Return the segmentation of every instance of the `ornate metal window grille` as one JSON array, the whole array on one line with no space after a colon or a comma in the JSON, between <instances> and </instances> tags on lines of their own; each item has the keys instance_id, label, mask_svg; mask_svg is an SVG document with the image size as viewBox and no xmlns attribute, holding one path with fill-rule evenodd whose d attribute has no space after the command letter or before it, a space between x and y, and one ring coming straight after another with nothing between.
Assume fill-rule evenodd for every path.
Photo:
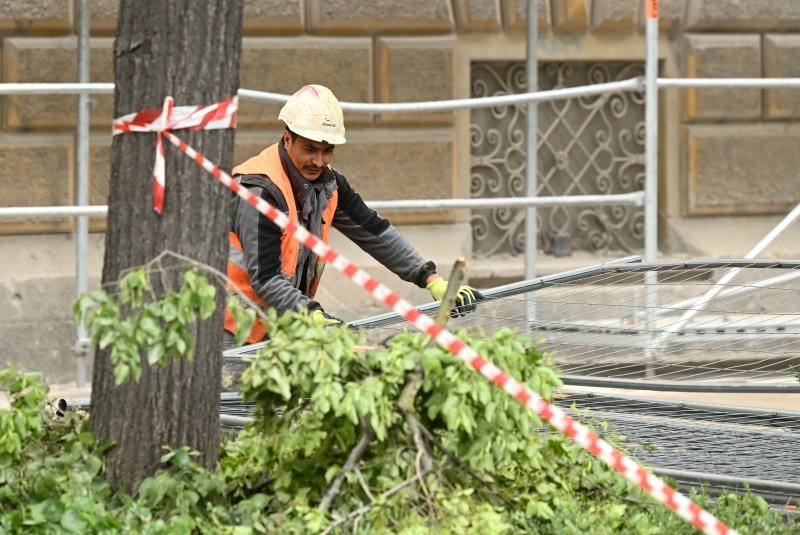
<instances>
[{"instance_id":1,"label":"ornate metal window grille","mask_svg":"<svg viewBox=\"0 0 800 535\"><path fill-rule=\"evenodd\" d=\"M539 103L538 109L538 195L577 195L623 193L642 190L644 185L644 146L645 132L643 95L635 92L622 92ZM527 111L524 105L479 109L471 111L471 196L475 198L525 196ZM553 238L569 236L573 249L598 253L641 250L643 246L643 210L639 207L615 205L538 208L537 213L539 247L547 253L552 251ZM473 255L477 258L504 253L514 255L523 254L525 245L524 209L512 208L472 210ZM643 74L644 66L640 63L549 62L539 64L539 90L569 87L627 79ZM520 62L475 62L471 68L471 96L480 97L526 92L526 66Z\"/></svg>"}]
</instances>

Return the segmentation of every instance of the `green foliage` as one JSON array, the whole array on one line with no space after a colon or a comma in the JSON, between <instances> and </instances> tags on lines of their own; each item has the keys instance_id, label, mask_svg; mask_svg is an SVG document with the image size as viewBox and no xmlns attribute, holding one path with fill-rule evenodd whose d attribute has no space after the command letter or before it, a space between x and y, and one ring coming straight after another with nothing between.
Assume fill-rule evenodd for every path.
<instances>
[{"instance_id":1,"label":"green foliage","mask_svg":"<svg viewBox=\"0 0 800 535\"><path fill-rule=\"evenodd\" d=\"M271 340L244 372L242 394L257 406L253 424L225 437L217 467L210 472L194 461L196 454L183 447L165 452L160 470L141 484L135 496L111 488L102 480L104 446L88 432L86 414L71 412L57 419L41 408L47 395L38 375L8 370L0 372L0 386L9 391L10 407L0 411L0 532L53 533L231 533L384 533L417 534L506 533L693 534L695 529L573 443L556 434L521 405L421 334L403 332L386 346L363 351L364 336L345 327L317 329L307 314L271 314L268 323ZM493 334L458 332L458 336L486 357L549 400L561 384L549 361L530 339L505 329ZM121 361L129 357L123 344L146 348L150 339L140 321L147 316L149 285L138 275L126 283L122 307L109 305L111 298L99 296L78 306L79 313L88 315L96 341L108 337L110 346L120 343ZM726 494L714 502L701 492L692 497L742 533L799 533L798 524L770 509L762 499L752 494ZM175 306L174 315L192 322L211 293L195 280L189 305ZM581 418L612 443L621 438L587 412ZM163 330L171 329L164 312L166 299L157 302L161 313L148 316ZM401 409L397 404L413 384L419 387L411 404ZM122 332L111 338L102 321ZM119 309L127 307L133 312L121 321ZM182 354L173 347L164 354Z\"/></svg>"},{"instance_id":2,"label":"green foliage","mask_svg":"<svg viewBox=\"0 0 800 535\"><path fill-rule=\"evenodd\" d=\"M194 341L187 326L195 322L198 316L203 319L209 318L215 310L216 288L196 270L191 269L184 272L182 286L178 292L167 291L162 298L157 299L147 275L142 269L135 269L126 275L119 284L119 302L101 289L81 296L73 306L76 322L83 322L89 329L92 343L102 350L110 347L110 359L114 366L115 382L119 385L131 377L138 382L142 372L142 355L146 356L147 363L152 366L164 366L171 357L192 358Z\"/></svg>"}]
</instances>

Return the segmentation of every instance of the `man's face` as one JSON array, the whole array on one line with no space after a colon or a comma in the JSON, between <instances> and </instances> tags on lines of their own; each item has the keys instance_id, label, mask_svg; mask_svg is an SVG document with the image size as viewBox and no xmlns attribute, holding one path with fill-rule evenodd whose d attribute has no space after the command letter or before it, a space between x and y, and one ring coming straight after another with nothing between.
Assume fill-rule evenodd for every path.
<instances>
[{"instance_id":1,"label":"man's face","mask_svg":"<svg viewBox=\"0 0 800 535\"><path fill-rule=\"evenodd\" d=\"M312 181L316 180L321 174L325 167L331 163L333 159L333 155L335 146L325 142L318 142L298 135L293 141L289 131L284 131L284 145L290 159L295 166L301 173L305 179Z\"/></svg>"}]
</instances>

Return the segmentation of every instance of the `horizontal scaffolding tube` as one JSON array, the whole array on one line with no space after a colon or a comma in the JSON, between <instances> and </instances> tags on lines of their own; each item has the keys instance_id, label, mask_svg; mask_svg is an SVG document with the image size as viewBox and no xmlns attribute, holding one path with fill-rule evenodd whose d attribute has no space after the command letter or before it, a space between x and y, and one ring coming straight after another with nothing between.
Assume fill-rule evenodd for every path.
<instances>
[{"instance_id":1,"label":"horizontal scaffolding tube","mask_svg":"<svg viewBox=\"0 0 800 535\"><path fill-rule=\"evenodd\" d=\"M439 199L417 200L377 201L367 202L368 206L377 210L427 210L467 208L514 207L541 206L568 206L602 204L630 204L638 206L642 206L644 202L644 192L634 192L626 194L563 196L534 197L487 198L465 199Z\"/></svg>"},{"instance_id":2,"label":"horizontal scaffolding tube","mask_svg":"<svg viewBox=\"0 0 800 535\"><path fill-rule=\"evenodd\" d=\"M491 198L469 199L400 200L394 201L372 201L366 203L372 208L378 210L419 211L464 208L514 207L537 206L565 206L607 204L627 204L642 206L644 201L644 192L634 192L625 194L571 196ZM105 205L89 206L19 207L0 208L0 219L25 218L51 218L73 216L88 216L105 217L109 208Z\"/></svg>"},{"instance_id":3,"label":"horizontal scaffolding tube","mask_svg":"<svg viewBox=\"0 0 800 535\"><path fill-rule=\"evenodd\" d=\"M800 78L687 78L683 79L679 78L658 78L657 83L659 88L800 88Z\"/></svg>"},{"instance_id":4,"label":"horizontal scaffolding tube","mask_svg":"<svg viewBox=\"0 0 800 535\"><path fill-rule=\"evenodd\" d=\"M93 217L107 217L108 206L104 205L96 205L94 206L50 206L28 207L0 207L0 219L50 218L88 216Z\"/></svg>"},{"instance_id":5,"label":"horizontal scaffolding tube","mask_svg":"<svg viewBox=\"0 0 800 535\"><path fill-rule=\"evenodd\" d=\"M429 102L386 103L361 103L341 102L342 109L347 112L368 113L402 113L451 111L459 109L475 109L556 100L575 97L608 93L614 93L627 90L640 91L643 86L641 77L621 81L535 92L490 97L446 100ZM238 94L243 98L259 101L278 103L286 102L288 95L240 89Z\"/></svg>"},{"instance_id":6,"label":"horizontal scaffolding tube","mask_svg":"<svg viewBox=\"0 0 800 535\"><path fill-rule=\"evenodd\" d=\"M7 83L0 83L0 95L43 94L114 94L114 83Z\"/></svg>"},{"instance_id":7,"label":"horizontal scaffolding tube","mask_svg":"<svg viewBox=\"0 0 800 535\"><path fill-rule=\"evenodd\" d=\"M344 111L367 113L438 111L447 111L466 108L470 109L521 104L628 90L643 91L643 78L637 77L625 80L577 87L491 97L421 102L391 103L363 103L341 102ZM658 88L720 88L744 87L755 88L800 88L800 78L657 78ZM0 95L45 94L114 94L114 83L0 83ZM242 88L237 92L241 99L279 104L285 103L291 95Z\"/></svg>"}]
</instances>

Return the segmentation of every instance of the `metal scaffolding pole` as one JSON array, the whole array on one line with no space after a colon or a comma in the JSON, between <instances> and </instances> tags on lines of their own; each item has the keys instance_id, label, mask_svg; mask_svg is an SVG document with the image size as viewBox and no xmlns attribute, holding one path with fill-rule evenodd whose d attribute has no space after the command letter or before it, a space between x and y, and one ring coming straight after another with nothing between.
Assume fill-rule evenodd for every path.
<instances>
[{"instance_id":1,"label":"metal scaffolding pole","mask_svg":"<svg viewBox=\"0 0 800 535\"><path fill-rule=\"evenodd\" d=\"M538 190L538 178L537 174L538 166L538 106L536 102L532 101L526 104L527 113L526 182L526 197L536 197ZM528 30L527 39L527 63L526 67L527 75L527 89L529 93L538 91L538 67L537 52L538 30L538 0L530 0L528 4L527 21ZM525 279L528 280L536 277L537 238L537 211L535 207L531 206L526 208L525 227Z\"/></svg>"},{"instance_id":2,"label":"metal scaffolding pole","mask_svg":"<svg viewBox=\"0 0 800 535\"><path fill-rule=\"evenodd\" d=\"M78 97L75 158L77 175L76 194L76 205L80 207L88 206L89 129L89 95L81 92ZM75 227L76 259L76 297L88 291L88 216L82 215L76 218ZM78 62L78 83L89 83L89 53L90 11L89 0L80 0L79 7ZM77 387L84 388L86 381L86 358L89 348L89 342L86 329L80 322L76 327L76 335L75 350L77 363L76 378Z\"/></svg>"},{"instance_id":3,"label":"metal scaffolding pole","mask_svg":"<svg viewBox=\"0 0 800 535\"><path fill-rule=\"evenodd\" d=\"M645 223L644 249L645 262L653 262L657 260L658 250L658 45L659 33L658 0L644 0L646 4L646 46L645 85L645 125L646 129L645 146L645 198L644 217ZM648 332L653 332L653 312L657 304L657 278L655 272L647 272L645 276L645 324ZM656 356L652 348L645 347L646 376L653 377L653 366Z\"/></svg>"},{"instance_id":4,"label":"metal scaffolding pole","mask_svg":"<svg viewBox=\"0 0 800 535\"><path fill-rule=\"evenodd\" d=\"M537 197L538 189L538 106L535 101L529 101L526 105L527 114L526 181L526 197L531 198ZM527 93L538 92L538 61L537 54L538 32L538 0L529 0L527 16L527 50L526 55ZM525 212L525 267L524 276L525 280L532 280L536 275L536 266L538 242L537 215L537 210L535 206L528 206ZM536 304L534 299L531 295L526 301L526 314L527 324L531 326L536 317Z\"/></svg>"}]
</instances>

